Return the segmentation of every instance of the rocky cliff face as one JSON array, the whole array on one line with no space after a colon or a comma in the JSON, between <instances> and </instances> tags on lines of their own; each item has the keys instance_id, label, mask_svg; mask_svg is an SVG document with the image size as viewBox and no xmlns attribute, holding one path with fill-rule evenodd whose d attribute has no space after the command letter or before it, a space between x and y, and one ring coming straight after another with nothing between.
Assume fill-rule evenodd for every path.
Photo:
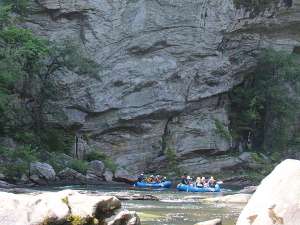
<instances>
[{"instance_id":1,"label":"rocky cliff face","mask_svg":"<svg viewBox=\"0 0 300 225\"><path fill-rule=\"evenodd\" d=\"M253 70L256 64L255 57L261 48L270 47L292 51L300 48L300 1L282 2L254 16L250 12L243 9L237 9L231 0L85 0L38 0L31 6L32 12L29 18L23 25L53 41L68 40L78 40L89 56L101 67L95 77L84 76L67 70L59 70L55 79L61 90L59 102L49 102L47 110L48 122L70 128L80 137L85 136L80 141L80 150L98 149L110 156L120 165L134 171L143 170L154 160L162 162L166 148L172 149L180 160L180 165L187 169L190 163L194 165L201 162L211 155L223 154L229 151L231 142L217 132L215 121L220 121L227 130L229 124L227 110L228 99L226 93L243 80L243 76Z\"/></svg>"}]
</instances>

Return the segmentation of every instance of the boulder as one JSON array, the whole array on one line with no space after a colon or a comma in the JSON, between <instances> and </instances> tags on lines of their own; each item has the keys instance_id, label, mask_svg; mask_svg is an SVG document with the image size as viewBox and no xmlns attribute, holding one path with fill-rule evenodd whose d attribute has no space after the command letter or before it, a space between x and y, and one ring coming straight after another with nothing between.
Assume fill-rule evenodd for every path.
<instances>
[{"instance_id":1,"label":"boulder","mask_svg":"<svg viewBox=\"0 0 300 225\"><path fill-rule=\"evenodd\" d=\"M113 220L108 220L107 225L139 225L141 224L140 220L138 216L135 212L125 210L118 213Z\"/></svg>"},{"instance_id":2,"label":"boulder","mask_svg":"<svg viewBox=\"0 0 300 225\"><path fill-rule=\"evenodd\" d=\"M113 180L113 172L109 170L106 170L104 174L103 174L105 181L110 182Z\"/></svg>"},{"instance_id":3,"label":"boulder","mask_svg":"<svg viewBox=\"0 0 300 225\"><path fill-rule=\"evenodd\" d=\"M261 183L244 209L238 218L237 225L272 225L277 224L292 225L296 225L300 224L300 207L299 203L300 195L300 161L296 160L288 159L279 164Z\"/></svg>"},{"instance_id":4,"label":"boulder","mask_svg":"<svg viewBox=\"0 0 300 225\"><path fill-rule=\"evenodd\" d=\"M201 222L194 225L222 225L222 223L221 219L215 219L213 220L212 220Z\"/></svg>"},{"instance_id":5,"label":"boulder","mask_svg":"<svg viewBox=\"0 0 300 225\"><path fill-rule=\"evenodd\" d=\"M130 183L130 184L135 182L137 181L137 177L135 176L129 175L129 172L126 170L122 168L118 168L115 173L114 176L114 180L120 182Z\"/></svg>"},{"instance_id":6,"label":"boulder","mask_svg":"<svg viewBox=\"0 0 300 225\"><path fill-rule=\"evenodd\" d=\"M258 186L248 186L239 191L239 193L246 194L252 194L256 191L257 187Z\"/></svg>"},{"instance_id":7,"label":"boulder","mask_svg":"<svg viewBox=\"0 0 300 225\"><path fill-rule=\"evenodd\" d=\"M111 216L115 211L121 207L121 203L117 198L110 196L91 196L79 193L75 191L67 190L55 193L51 192L36 195L16 194L0 192L0 200L6 203L0 205L0 217L1 225L27 225L46 224L50 221L56 224L59 220L60 224L64 224L74 218L76 219L78 225L83 224L83 221L97 221L102 224L106 218ZM128 217L128 221L132 218ZM127 222L125 217L124 222Z\"/></svg>"},{"instance_id":8,"label":"boulder","mask_svg":"<svg viewBox=\"0 0 300 225\"><path fill-rule=\"evenodd\" d=\"M244 204L248 202L251 197L251 195L249 194L233 194L235 195L230 195L218 197L206 198L202 200L206 202L223 203L239 203Z\"/></svg>"},{"instance_id":9,"label":"boulder","mask_svg":"<svg viewBox=\"0 0 300 225\"><path fill-rule=\"evenodd\" d=\"M46 163L36 162L30 164L30 180L31 180L36 183L40 184L44 184L49 182L50 181L54 181L56 176L56 174L52 166Z\"/></svg>"},{"instance_id":10,"label":"boulder","mask_svg":"<svg viewBox=\"0 0 300 225\"><path fill-rule=\"evenodd\" d=\"M4 181L0 180L0 188L14 188L15 186L15 185L8 183Z\"/></svg>"},{"instance_id":11,"label":"boulder","mask_svg":"<svg viewBox=\"0 0 300 225\"><path fill-rule=\"evenodd\" d=\"M232 186L243 187L250 186L254 185L254 182L249 179L249 177L244 175L239 175L235 176L228 177L225 179L223 179L224 184Z\"/></svg>"},{"instance_id":12,"label":"boulder","mask_svg":"<svg viewBox=\"0 0 300 225\"><path fill-rule=\"evenodd\" d=\"M73 169L69 168L65 168L56 175L63 181L73 182L86 183L87 178L82 174L78 172Z\"/></svg>"},{"instance_id":13,"label":"boulder","mask_svg":"<svg viewBox=\"0 0 300 225\"><path fill-rule=\"evenodd\" d=\"M97 180L103 180L104 177L103 176L105 171L105 167L104 163L98 160L94 160L90 162L89 163L87 173L87 175L86 175L88 179Z\"/></svg>"},{"instance_id":14,"label":"boulder","mask_svg":"<svg viewBox=\"0 0 300 225\"><path fill-rule=\"evenodd\" d=\"M121 195L115 195L115 197L116 197L120 200L144 200L159 201L159 198L153 195L147 194L144 195L140 194L132 194L134 195L127 194L123 194Z\"/></svg>"}]
</instances>

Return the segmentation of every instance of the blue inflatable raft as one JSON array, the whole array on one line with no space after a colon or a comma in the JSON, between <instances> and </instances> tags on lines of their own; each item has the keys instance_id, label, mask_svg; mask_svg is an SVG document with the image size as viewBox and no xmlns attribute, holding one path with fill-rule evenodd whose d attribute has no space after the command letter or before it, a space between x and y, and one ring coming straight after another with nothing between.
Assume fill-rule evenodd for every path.
<instances>
[{"instance_id":1,"label":"blue inflatable raft","mask_svg":"<svg viewBox=\"0 0 300 225\"><path fill-rule=\"evenodd\" d=\"M134 187L149 188L170 188L172 184L171 181L163 181L165 182L156 183L158 182L153 182L149 183L145 182L136 182L134 185Z\"/></svg>"},{"instance_id":2,"label":"blue inflatable raft","mask_svg":"<svg viewBox=\"0 0 300 225\"><path fill-rule=\"evenodd\" d=\"M177 189L178 191L193 192L220 192L221 190L220 185L218 184L215 185L215 187L199 187L188 185L183 184L179 184L177 185Z\"/></svg>"}]
</instances>

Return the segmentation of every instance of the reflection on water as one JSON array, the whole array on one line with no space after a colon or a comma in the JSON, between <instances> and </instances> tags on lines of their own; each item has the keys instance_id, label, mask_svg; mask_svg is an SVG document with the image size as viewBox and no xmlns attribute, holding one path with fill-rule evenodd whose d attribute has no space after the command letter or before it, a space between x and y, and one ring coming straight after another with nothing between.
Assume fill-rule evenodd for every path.
<instances>
[{"instance_id":1,"label":"reflection on water","mask_svg":"<svg viewBox=\"0 0 300 225\"><path fill-rule=\"evenodd\" d=\"M198 222L222 217L223 225L234 225L240 212L245 205L233 204L232 205L220 203L211 203L207 204L200 200L207 197L220 196L231 192L228 190L222 193L193 193L179 192L173 189L169 190L134 190L124 186L70 186L68 187L62 187L50 190L67 189L65 188L79 190L97 195L113 195L117 194L121 195L130 194L151 194L157 196L162 201L123 201L122 204L123 208L128 210L135 211L139 214L143 225L193 225Z\"/></svg>"}]
</instances>

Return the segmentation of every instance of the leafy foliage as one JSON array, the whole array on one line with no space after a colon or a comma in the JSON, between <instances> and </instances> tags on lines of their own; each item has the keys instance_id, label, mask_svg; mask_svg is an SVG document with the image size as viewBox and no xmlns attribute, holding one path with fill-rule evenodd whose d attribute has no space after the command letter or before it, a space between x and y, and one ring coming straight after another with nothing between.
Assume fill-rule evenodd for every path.
<instances>
[{"instance_id":1,"label":"leafy foliage","mask_svg":"<svg viewBox=\"0 0 300 225\"><path fill-rule=\"evenodd\" d=\"M103 162L106 168L110 169L113 172L115 172L117 168L117 166L115 162L108 156L101 152L96 150L90 152L85 155L84 159L88 161L99 160Z\"/></svg>"},{"instance_id":2,"label":"leafy foliage","mask_svg":"<svg viewBox=\"0 0 300 225\"><path fill-rule=\"evenodd\" d=\"M62 153L69 153L72 148L74 144L74 138L71 132L62 129L48 128L43 131L43 133L39 135L40 139L40 143L39 145L51 152Z\"/></svg>"},{"instance_id":3,"label":"leafy foliage","mask_svg":"<svg viewBox=\"0 0 300 225\"><path fill-rule=\"evenodd\" d=\"M95 151L88 152L84 157L84 159L88 161L99 160L104 160L108 157L105 154L99 151L93 150Z\"/></svg>"},{"instance_id":4,"label":"leafy foliage","mask_svg":"<svg viewBox=\"0 0 300 225\"><path fill-rule=\"evenodd\" d=\"M83 160L74 159L68 162L68 167L69 167L77 171L78 172L83 173L81 174L86 174L88 166L88 162L87 162Z\"/></svg>"},{"instance_id":5,"label":"leafy foliage","mask_svg":"<svg viewBox=\"0 0 300 225\"><path fill-rule=\"evenodd\" d=\"M12 6L10 5L6 5L1 7L0 8L0 27L2 28L6 25L8 25L10 20L10 13L12 9Z\"/></svg>"},{"instance_id":6,"label":"leafy foliage","mask_svg":"<svg viewBox=\"0 0 300 225\"><path fill-rule=\"evenodd\" d=\"M29 145L23 146L25 147L14 149L10 149L1 147L0 152L1 157L4 159L3 167L1 172L5 175L14 179L18 179L19 178L24 174L28 175L29 171L30 163L35 161L39 158L39 154L36 149Z\"/></svg>"},{"instance_id":7,"label":"leafy foliage","mask_svg":"<svg viewBox=\"0 0 300 225\"><path fill-rule=\"evenodd\" d=\"M59 60L61 61L60 63L65 66L70 70L76 73L81 75L85 75L98 79L98 73L100 69L100 66L94 61L90 59L89 58L86 51L75 41L71 39L69 40L65 40L62 44L62 46L58 46L58 51L60 52L60 56Z\"/></svg>"},{"instance_id":8,"label":"leafy foliage","mask_svg":"<svg viewBox=\"0 0 300 225\"><path fill-rule=\"evenodd\" d=\"M224 125L220 120L216 119L215 120L216 133L220 135L220 136L228 141L230 141L231 140L231 136L230 132Z\"/></svg>"},{"instance_id":9,"label":"leafy foliage","mask_svg":"<svg viewBox=\"0 0 300 225\"><path fill-rule=\"evenodd\" d=\"M29 7L29 0L3 0L3 2L5 5L9 5L13 11L18 13L22 15L26 15L27 12Z\"/></svg>"},{"instance_id":10,"label":"leafy foliage","mask_svg":"<svg viewBox=\"0 0 300 225\"><path fill-rule=\"evenodd\" d=\"M181 173L180 168L178 168L178 164L175 150L174 150L169 147L167 147L164 152L164 156L165 155L167 160L168 166L169 171L176 173L175 174L179 176Z\"/></svg>"},{"instance_id":11,"label":"leafy foliage","mask_svg":"<svg viewBox=\"0 0 300 225\"><path fill-rule=\"evenodd\" d=\"M298 110L297 98L293 96L299 92L300 75L299 56L283 52L279 52L272 50L266 50L261 55L259 59L259 64L256 71L248 76L244 84L232 91L230 95L231 99L231 127L234 133L235 138L241 141L251 142L253 148L276 151L286 149L289 143L290 139L289 131L294 119L295 114Z\"/></svg>"}]
</instances>

